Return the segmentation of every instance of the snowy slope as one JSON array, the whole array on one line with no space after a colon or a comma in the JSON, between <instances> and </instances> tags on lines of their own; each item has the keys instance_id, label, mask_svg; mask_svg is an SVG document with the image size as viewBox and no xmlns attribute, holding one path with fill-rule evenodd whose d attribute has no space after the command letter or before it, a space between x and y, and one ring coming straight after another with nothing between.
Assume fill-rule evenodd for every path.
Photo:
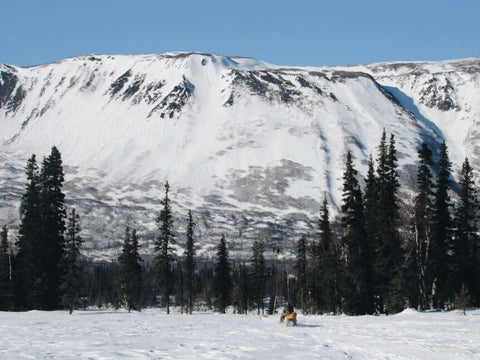
<instances>
[{"instance_id":1,"label":"snowy slope","mask_svg":"<svg viewBox=\"0 0 480 360\"><path fill-rule=\"evenodd\" d=\"M192 315L166 314L158 309L147 309L140 313L104 311L77 311L70 315L66 312L0 312L0 330L2 337L0 344L0 359L34 358L39 359L277 359L420 359L428 360L477 359L480 355L480 310L468 311L466 317L457 312L418 313L410 309L393 316L298 316L298 327L287 327L279 322L277 316L264 317L260 316L205 313L196 313Z\"/></svg>"},{"instance_id":2,"label":"snowy slope","mask_svg":"<svg viewBox=\"0 0 480 360\"><path fill-rule=\"evenodd\" d=\"M261 237L270 243L287 244L301 232L313 233L312 221L317 215L323 192L328 194L333 214L340 203L345 153L352 150L359 172L366 175L366 159L371 153L375 157L382 130L395 134L402 184L411 186L418 145L425 139L435 148L443 139L447 139L452 159L458 169L466 154L480 166L476 124L478 120L480 87L478 58L438 63L390 63L334 68L280 67L252 59L197 53L168 53L130 56L87 55L29 68L0 65L0 194L5 201L0 205L0 221L18 225L18 209L24 182L23 168L30 154L47 155L54 144L60 149L66 169L65 190L70 203L79 208L86 240L91 252L101 256L117 246L126 224L137 227L144 242L144 251L151 247L164 183L170 181L180 237L187 210L192 209L196 217L203 251L216 244L222 231L235 245L233 251L250 250L251 240Z\"/></svg>"}]
</instances>

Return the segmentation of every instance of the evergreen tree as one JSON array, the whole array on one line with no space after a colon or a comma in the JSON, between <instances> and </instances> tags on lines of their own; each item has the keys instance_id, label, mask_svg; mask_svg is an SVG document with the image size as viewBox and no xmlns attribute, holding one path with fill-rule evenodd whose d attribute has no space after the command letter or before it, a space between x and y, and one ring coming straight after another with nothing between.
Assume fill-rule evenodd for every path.
<instances>
[{"instance_id":1,"label":"evergreen tree","mask_svg":"<svg viewBox=\"0 0 480 360\"><path fill-rule=\"evenodd\" d=\"M121 254L118 259L119 285L120 297L130 313L131 308L141 310L142 271L142 267L141 264L142 260L138 252L139 247L137 234L134 228L131 232L129 227L126 227L125 236Z\"/></svg>"},{"instance_id":2,"label":"evergreen tree","mask_svg":"<svg viewBox=\"0 0 480 360\"><path fill-rule=\"evenodd\" d=\"M443 308L448 298L453 296L446 285L448 281L450 260L449 254L449 246L451 242L452 220L450 211L451 207L449 192L451 185L451 164L448 157L448 150L445 141L440 145L437 178L434 195L431 230L432 234L431 239L431 247L429 284L431 284L431 289L432 303L434 308Z\"/></svg>"},{"instance_id":3,"label":"evergreen tree","mask_svg":"<svg viewBox=\"0 0 480 360\"><path fill-rule=\"evenodd\" d=\"M320 246L319 250L320 254L320 265L319 269L324 308L331 313L335 313L340 306L339 284L339 280L341 276L340 269L339 255L337 245L334 240L329 218L328 200L325 193L321 210L321 214L319 223L320 235Z\"/></svg>"},{"instance_id":4,"label":"evergreen tree","mask_svg":"<svg viewBox=\"0 0 480 360\"><path fill-rule=\"evenodd\" d=\"M8 238L8 232L7 227L8 226L4 225L1 231L0 236L0 311L5 311L12 310L13 300L12 268L11 265L11 253Z\"/></svg>"},{"instance_id":5,"label":"evergreen tree","mask_svg":"<svg viewBox=\"0 0 480 360\"><path fill-rule=\"evenodd\" d=\"M427 308L430 303L430 297L428 280L427 275L429 271L429 261L431 254L431 229L433 198L433 190L434 186L432 178L433 177L430 168L433 164L432 157L432 152L424 141L418 153L419 159L419 165L417 171L417 191L414 208L415 213L414 218L413 254L414 254L418 285L418 305L422 310Z\"/></svg>"},{"instance_id":6,"label":"evergreen tree","mask_svg":"<svg viewBox=\"0 0 480 360\"><path fill-rule=\"evenodd\" d=\"M368 161L368 170L366 180L365 178L364 202L365 229L367 240L370 245L370 256L372 259L372 268L373 274L372 285L375 292L375 307L377 311L382 311L384 307L384 291L382 296L379 295L385 287L381 285L381 280L385 275L379 273L380 261L380 256L378 253L381 247L382 242L381 231L379 231L380 221L379 216L380 190L379 192L380 184L376 175L375 164L371 154ZM379 158L383 166L379 166L377 170L378 174L386 174L386 165L387 161L386 150L386 135L384 130L379 148Z\"/></svg>"},{"instance_id":7,"label":"evergreen tree","mask_svg":"<svg viewBox=\"0 0 480 360\"><path fill-rule=\"evenodd\" d=\"M233 285L229 255L224 234L222 236L218 247L213 280L215 299L215 309L221 313L225 313L226 309L231 304L231 296Z\"/></svg>"},{"instance_id":8,"label":"evergreen tree","mask_svg":"<svg viewBox=\"0 0 480 360\"><path fill-rule=\"evenodd\" d=\"M62 189L64 178L61 156L57 148L53 147L50 155L44 159L40 173L38 169L35 154L28 160L26 170L28 183L22 199L22 205L21 209L22 217L17 245L18 251L15 261L15 267L17 276L15 282L15 298L19 309L39 309L52 310L60 307L60 264L64 255L64 238L66 213L64 207L64 196Z\"/></svg>"},{"instance_id":9,"label":"evergreen tree","mask_svg":"<svg viewBox=\"0 0 480 360\"><path fill-rule=\"evenodd\" d=\"M62 191L64 176L61 155L57 148L53 147L49 156L43 160L42 167L40 174L40 205L41 227L39 234L39 246L36 255L39 259L38 275L40 273L39 284L41 308L47 310L52 310L60 307L60 280L61 282L60 264L64 256L64 248L65 244L64 237L66 212L64 206L65 196Z\"/></svg>"},{"instance_id":10,"label":"evergreen tree","mask_svg":"<svg viewBox=\"0 0 480 360\"><path fill-rule=\"evenodd\" d=\"M374 312L374 306L372 284L370 283L372 276L370 250L365 230L365 224L362 195L357 178L357 172L353 165L352 157L350 152L347 152L346 169L344 173L343 196L341 210L341 218L343 257L345 268L343 287L344 309L347 313L354 314L368 314Z\"/></svg>"},{"instance_id":11,"label":"evergreen tree","mask_svg":"<svg viewBox=\"0 0 480 360\"><path fill-rule=\"evenodd\" d=\"M305 235L301 235L299 240L297 241L296 252L296 262L294 268L297 280L297 296L298 302L294 305L302 308L304 312L307 312L307 300L308 296L307 283L307 241Z\"/></svg>"},{"instance_id":12,"label":"evergreen tree","mask_svg":"<svg viewBox=\"0 0 480 360\"><path fill-rule=\"evenodd\" d=\"M260 314L260 309L264 315L264 301L266 282L266 267L264 255L264 245L263 241L258 240L254 242L252 247L251 268L251 274L252 294L255 302L257 306L257 313Z\"/></svg>"},{"instance_id":13,"label":"evergreen tree","mask_svg":"<svg viewBox=\"0 0 480 360\"><path fill-rule=\"evenodd\" d=\"M400 295L399 283L400 273L400 267L402 263L402 252L398 227L399 221L397 192L399 187L397 171L397 161L394 135L391 133L389 146L386 146L386 134L384 129L379 150L376 184L377 192L376 217L376 229L373 244L375 251L374 261L375 279L375 284L377 299L377 305L378 309L389 313L403 310L403 305L404 301Z\"/></svg>"},{"instance_id":14,"label":"evergreen tree","mask_svg":"<svg viewBox=\"0 0 480 360\"><path fill-rule=\"evenodd\" d=\"M479 231L478 226L480 204L478 196L478 191L475 186L475 182L473 170L467 157L462 166L461 175L459 181L459 197L454 219L455 226L453 246L454 282L453 281L454 290L457 294L461 291L461 285L465 285L464 292L468 292L475 302L471 305L480 306L480 266L479 262L480 256L480 240L478 235Z\"/></svg>"},{"instance_id":15,"label":"evergreen tree","mask_svg":"<svg viewBox=\"0 0 480 360\"><path fill-rule=\"evenodd\" d=\"M186 248L184 253L185 257L185 294L187 302L186 306L187 310L187 313L192 314L195 295L195 248L194 229L196 224L194 223L191 210L189 210L188 215L187 236Z\"/></svg>"},{"instance_id":16,"label":"evergreen tree","mask_svg":"<svg viewBox=\"0 0 480 360\"><path fill-rule=\"evenodd\" d=\"M171 266L173 259L173 246L176 242L173 230L173 216L168 195L170 186L167 181L165 188L165 196L161 203L163 207L157 220L159 224L159 231L160 233L156 240L155 247L155 253L156 281L158 289L162 297L162 302L166 307L167 315L170 311L170 296L173 290L174 282L174 278Z\"/></svg>"},{"instance_id":17,"label":"evergreen tree","mask_svg":"<svg viewBox=\"0 0 480 360\"><path fill-rule=\"evenodd\" d=\"M332 256L338 255L335 250L336 245L333 241L333 234L330 226L328 204L327 198L325 192L320 212L320 217L317 223L318 229L318 240L313 240L308 250L307 279L307 291L304 295L306 302L303 307L303 312L314 313L323 313L324 310L335 311L331 309L339 304L331 305L336 302L332 297L332 285L339 275L338 270L339 263L334 261Z\"/></svg>"},{"instance_id":18,"label":"evergreen tree","mask_svg":"<svg viewBox=\"0 0 480 360\"><path fill-rule=\"evenodd\" d=\"M136 228L131 231L131 257L130 255L132 266L132 271L135 275L136 279L135 278L137 284L141 284L142 280L142 268L141 264L143 261L139 254L139 241ZM136 302L137 308L139 305L139 301L141 297L141 293L142 292L138 291L138 298L137 296L138 301Z\"/></svg>"},{"instance_id":19,"label":"evergreen tree","mask_svg":"<svg viewBox=\"0 0 480 360\"><path fill-rule=\"evenodd\" d=\"M68 218L68 222L65 241L65 251L62 263L62 272L60 289L62 293L62 304L69 312L71 315L77 303L81 285L80 252L83 241L79 234L80 232L79 216L74 209L72 209Z\"/></svg>"},{"instance_id":20,"label":"evergreen tree","mask_svg":"<svg viewBox=\"0 0 480 360\"><path fill-rule=\"evenodd\" d=\"M15 276L14 283L14 295L16 307L21 310L40 309L40 304L39 293L40 291L38 278L40 274L39 271L39 234L41 229L39 175L39 171L35 154L27 161L26 169L27 183L22 199L21 208L21 221L19 231L19 236L16 243L17 249L17 253L14 263Z\"/></svg>"}]
</instances>

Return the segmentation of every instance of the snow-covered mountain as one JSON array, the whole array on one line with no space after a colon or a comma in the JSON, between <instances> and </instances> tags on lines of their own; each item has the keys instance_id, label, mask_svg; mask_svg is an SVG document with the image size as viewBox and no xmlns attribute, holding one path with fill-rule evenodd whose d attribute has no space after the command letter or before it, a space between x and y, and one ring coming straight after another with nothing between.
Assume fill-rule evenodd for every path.
<instances>
[{"instance_id":1,"label":"snow-covered mountain","mask_svg":"<svg viewBox=\"0 0 480 360\"><path fill-rule=\"evenodd\" d=\"M165 181L170 183L180 247L188 208L196 218L200 252L209 252L223 232L229 240L232 252L250 249L252 239L263 238L268 244L289 245L303 232L315 233L314 224L324 192L328 195L333 215L340 204L345 155L350 149L360 173L366 175L368 155L375 157L383 128L395 135L403 191L407 191L414 183L417 148L426 139L434 149L446 138L456 172L467 155L477 170L480 165L480 154L478 125L480 112L480 58L437 62L387 63L343 67L281 67L252 59L197 53L168 53L162 54L119 56L93 55L65 59L55 63L25 68L0 64L0 222L18 226L20 198L25 184L24 165L33 152L41 159L55 144L61 151L66 173L65 190L69 205L79 209L88 250L98 257L119 245L126 225L138 228L145 253L152 247Z\"/></svg>"}]
</instances>

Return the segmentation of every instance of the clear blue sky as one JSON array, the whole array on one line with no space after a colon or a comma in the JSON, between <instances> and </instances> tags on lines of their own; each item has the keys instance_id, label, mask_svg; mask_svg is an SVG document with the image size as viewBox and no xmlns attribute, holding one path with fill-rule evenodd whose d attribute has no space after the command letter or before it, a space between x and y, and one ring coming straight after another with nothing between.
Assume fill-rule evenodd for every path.
<instances>
[{"instance_id":1,"label":"clear blue sky","mask_svg":"<svg viewBox=\"0 0 480 360\"><path fill-rule=\"evenodd\" d=\"M409 60L443 60L466 57L480 57L480 0L328 0L275 0L129 0L0 0L0 63L19 65L34 65L58 60L62 58L93 53L117 54L161 53L171 51L199 51L227 55L237 55L255 58L279 65L332 65Z\"/></svg>"}]
</instances>

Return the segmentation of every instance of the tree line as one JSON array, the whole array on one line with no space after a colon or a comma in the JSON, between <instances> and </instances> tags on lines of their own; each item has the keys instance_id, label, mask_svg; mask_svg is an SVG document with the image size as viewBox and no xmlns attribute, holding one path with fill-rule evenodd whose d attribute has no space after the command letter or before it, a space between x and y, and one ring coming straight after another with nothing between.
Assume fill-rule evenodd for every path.
<instances>
[{"instance_id":1,"label":"tree line","mask_svg":"<svg viewBox=\"0 0 480 360\"><path fill-rule=\"evenodd\" d=\"M191 210L186 216L187 231L180 241L185 246L182 255L175 252L177 237L169 194L170 186L166 182L160 211L156 221L158 226L152 255L148 262L139 255L139 241L136 228L126 227L121 250L117 258L109 262L94 262L81 255L80 217L74 208L67 212L62 188L64 176L60 152L55 146L39 167L34 154L27 162L26 171L27 182L22 199L19 233L13 244L9 241L7 226L2 227L0 246L0 310L50 310L64 308L71 312L76 308L90 306L110 306L139 310L147 306L163 306L168 314L172 306L179 307L182 312L191 313L196 309L213 309L223 313L230 306L238 313L274 311L281 303L289 302L307 314L344 313L354 315L398 312L408 307L421 309L446 309L480 305L480 257L478 225L479 201L472 167L466 157L457 183L454 179L446 142L441 143L436 163L431 150L425 141L418 151L418 162L415 185L411 198L400 200L395 137L383 131L375 160L369 156L367 174L363 178L355 169L351 152L347 153L343 178L342 202L338 219L331 220L327 195L323 198L315 234L299 234L298 240L291 241L296 256L279 258L280 249L276 249L276 256L266 257L265 243L260 240L254 241L249 259L230 259L226 235L220 237L215 255L211 260L196 256L195 222ZM456 201L452 200L453 184L457 184Z\"/></svg>"},{"instance_id":2,"label":"tree line","mask_svg":"<svg viewBox=\"0 0 480 360\"><path fill-rule=\"evenodd\" d=\"M301 237L297 244L297 262L295 266L299 290L297 301L304 310L311 313L345 313L349 314L396 313L408 307L420 309L448 309L464 305L478 306L480 302L480 257L478 231L478 195L473 172L467 157L464 161L458 182L458 198L455 205L451 197L453 180L447 146L444 141L439 148L438 161L434 163L431 150L425 141L419 149L416 182L412 198L401 201L399 197L399 188L395 139L392 133L389 140L383 130L375 162L371 155L368 160L368 172L363 179L354 167L351 153L347 152L343 182L342 202L339 220L334 230L329 220L328 205L326 195L321 208L316 239L307 245L305 237Z\"/></svg>"}]
</instances>

